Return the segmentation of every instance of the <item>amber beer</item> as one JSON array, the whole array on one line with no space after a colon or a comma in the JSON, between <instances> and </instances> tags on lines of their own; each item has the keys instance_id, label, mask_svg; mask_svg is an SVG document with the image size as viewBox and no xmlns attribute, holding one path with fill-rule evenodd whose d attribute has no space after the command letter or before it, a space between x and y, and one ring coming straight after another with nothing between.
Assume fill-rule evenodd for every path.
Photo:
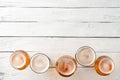
<instances>
[{"instance_id":1,"label":"amber beer","mask_svg":"<svg viewBox=\"0 0 120 80\"><path fill-rule=\"evenodd\" d=\"M68 77L74 74L76 70L77 66L75 59L72 57L67 55L63 55L65 56L62 56L57 60L56 65L56 69L57 71L61 76Z\"/></svg>"},{"instance_id":2,"label":"amber beer","mask_svg":"<svg viewBox=\"0 0 120 80\"><path fill-rule=\"evenodd\" d=\"M26 52L22 50L18 50L14 52L13 53L10 58L10 63L12 67L16 69L21 70L25 69L29 64L30 62L30 58L27 52Z\"/></svg>"},{"instance_id":3,"label":"amber beer","mask_svg":"<svg viewBox=\"0 0 120 80\"><path fill-rule=\"evenodd\" d=\"M95 62L94 66L97 73L103 76L106 76L113 72L114 68L114 63L112 59L110 57L106 56L102 56L98 58Z\"/></svg>"}]
</instances>

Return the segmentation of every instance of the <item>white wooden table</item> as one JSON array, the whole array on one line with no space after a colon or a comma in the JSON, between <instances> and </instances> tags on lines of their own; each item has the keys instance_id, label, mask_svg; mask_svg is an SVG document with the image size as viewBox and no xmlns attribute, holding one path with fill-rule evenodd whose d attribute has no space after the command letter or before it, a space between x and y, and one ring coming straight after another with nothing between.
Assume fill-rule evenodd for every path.
<instances>
[{"instance_id":1,"label":"white wooden table","mask_svg":"<svg viewBox=\"0 0 120 80\"><path fill-rule=\"evenodd\" d=\"M0 0L0 72L5 72L5 79L3 80L120 80L120 0ZM106 76L101 76L96 73L94 69L95 68L85 68L79 65L78 64L79 67L76 73L72 76L67 78L63 77L60 76L56 71L55 66L55 62L57 58L63 55L70 55L74 57L74 53L75 54L77 49L82 46L90 46L95 49L96 53L97 53L97 57L101 55L107 55L111 57L114 61L115 63L115 68L114 72L110 75L105 77ZM9 62L9 58L13 51L21 49L27 51L30 55L31 56L36 53L40 52L44 53L50 57L51 59L51 67L46 73L42 74L37 74L33 72L32 71L29 66L26 70L20 71L16 70L11 67Z\"/></svg>"}]
</instances>

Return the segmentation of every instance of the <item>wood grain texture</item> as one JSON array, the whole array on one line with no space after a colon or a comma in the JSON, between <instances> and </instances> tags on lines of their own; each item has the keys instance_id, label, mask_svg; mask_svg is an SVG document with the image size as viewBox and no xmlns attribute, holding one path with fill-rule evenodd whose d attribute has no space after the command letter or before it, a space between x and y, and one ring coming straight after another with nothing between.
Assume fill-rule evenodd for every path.
<instances>
[{"instance_id":1,"label":"wood grain texture","mask_svg":"<svg viewBox=\"0 0 120 80\"><path fill-rule=\"evenodd\" d=\"M120 78L120 70L119 72L120 64L120 0L66 0L0 0L0 61L1 63L0 68L0 72L5 72L5 76L4 80L119 80ZM101 76L96 73L93 67L87 68L78 65L78 69L76 73L72 76L67 78L63 77L62 77L56 72L55 67L55 63L58 57L62 56L63 55L70 55L74 57L75 54L77 49L82 46L90 46L95 49L97 56L98 57L102 55L107 55L109 56L114 60L115 64L115 68L114 72L110 75L105 77L106 76ZM11 67L9 62L9 58L13 51L18 50L21 49L27 51L30 55L31 56L36 53L44 53L50 57L51 61L50 69L47 72L43 74L35 74L29 67L25 70L21 71L16 70Z\"/></svg>"},{"instance_id":2,"label":"wood grain texture","mask_svg":"<svg viewBox=\"0 0 120 80\"><path fill-rule=\"evenodd\" d=\"M45 52L45 53L50 51L57 54L62 53L74 52L75 53L78 48L82 46L90 46L94 48L96 50L94 51L103 52L120 52L120 48L119 50L120 44L120 38L110 38L112 39L108 38L49 38L33 37L35 38L31 37L3 37L5 38L0 38L0 51L13 51L18 49L18 50L20 49L28 51L40 51Z\"/></svg>"},{"instance_id":3,"label":"wood grain texture","mask_svg":"<svg viewBox=\"0 0 120 80\"><path fill-rule=\"evenodd\" d=\"M62 8L67 7L114 7L112 8L116 7L120 7L120 1L118 0L91 0L93 1L87 0L0 0L0 4L2 7L6 6L11 7L15 7L13 6L18 7L64 7Z\"/></svg>"},{"instance_id":4,"label":"wood grain texture","mask_svg":"<svg viewBox=\"0 0 120 80\"><path fill-rule=\"evenodd\" d=\"M106 76L100 76L95 72L93 67L91 68L89 68L79 67L74 75L68 78L63 77L61 76L57 73L55 68L49 68L49 70L45 73L41 74L37 74L31 71L30 67L29 66L26 70L20 71L16 70L11 67L9 63L9 56L12 54L10 53L4 53L0 54L1 65L0 68L1 71L6 73L5 78L5 80L14 80L18 79L19 80L23 79L24 80L28 79L33 80L40 80L38 79L45 80L53 80L51 79L64 80L62 79L67 80L75 80L73 79L77 80L75 79L89 80L87 79L92 80L104 80L102 79L107 80L119 80L119 70L120 64L119 65L120 60L120 56L119 53L97 53L97 57L101 56L102 55L107 55L111 57L112 57L113 61L114 59L115 65L115 69L111 75L104 77ZM55 62L59 56L64 55L66 54L60 53L59 54L53 53L47 53L47 54L51 59L52 64L53 64L52 66L54 67ZM29 52L29 53L31 56L35 53L37 52ZM68 53L70 55L74 57L74 54ZM86 74L88 74L90 75L86 77Z\"/></svg>"},{"instance_id":5,"label":"wood grain texture","mask_svg":"<svg viewBox=\"0 0 120 80\"><path fill-rule=\"evenodd\" d=\"M4 21L8 22L12 21L19 22L32 22L47 23L45 24L50 23L60 22L73 23L119 23L120 21L120 9L118 8L111 9L101 8L100 9L96 8L92 8L88 9L90 8L76 9L61 9L51 8L53 9L45 8L0 8L0 14L1 12L0 16L1 22L6 22Z\"/></svg>"},{"instance_id":6,"label":"wood grain texture","mask_svg":"<svg viewBox=\"0 0 120 80\"><path fill-rule=\"evenodd\" d=\"M0 36L35 36L52 37L62 37L66 38L73 37L79 38L80 37L105 37L103 38L108 37L120 37L120 23L83 23L75 22L77 23L73 22L69 23L63 22L58 22L42 23L24 23L20 22L22 23L10 22L3 22L5 23L0 23Z\"/></svg>"}]
</instances>

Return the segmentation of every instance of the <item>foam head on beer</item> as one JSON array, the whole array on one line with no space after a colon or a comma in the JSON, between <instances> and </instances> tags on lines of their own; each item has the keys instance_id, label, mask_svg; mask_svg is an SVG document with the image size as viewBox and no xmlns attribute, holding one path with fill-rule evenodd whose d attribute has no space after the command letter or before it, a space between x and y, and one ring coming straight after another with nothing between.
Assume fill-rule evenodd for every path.
<instances>
[{"instance_id":1,"label":"foam head on beer","mask_svg":"<svg viewBox=\"0 0 120 80\"><path fill-rule=\"evenodd\" d=\"M96 58L95 53L95 52L92 48L87 46L82 46L84 47L79 48L76 53L75 56L76 59L79 64L85 66L89 66L93 64L95 60L95 56Z\"/></svg>"},{"instance_id":2,"label":"foam head on beer","mask_svg":"<svg viewBox=\"0 0 120 80\"><path fill-rule=\"evenodd\" d=\"M14 52L13 53L10 58L10 62L13 68L14 67L16 69L21 70L25 69L29 64L30 62L30 58L27 52L26 52L22 50L18 50Z\"/></svg>"},{"instance_id":3,"label":"foam head on beer","mask_svg":"<svg viewBox=\"0 0 120 80\"><path fill-rule=\"evenodd\" d=\"M63 56L59 57L59 58L56 62L56 69L59 74L65 77L68 77L72 75L72 73L73 75L76 70L77 66L75 59L73 57L66 55Z\"/></svg>"},{"instance_id":4,"label":"foam head on beer","mask_svg":"<svg viewBox=\"0 0 120 80\"><path fill-rule=\"evenodd\" d=\"M35 72L39 74L40 73L42 73L48 70L50 63L49 59L46 55L41 53L36 53L38 54L33 55L32 59L31 57L31 61L30 66L31 64L31 69Z\"/></svg>"},{"instance_id":5,"label":"foam head on beer","mask_svg":"<svg viewBox=\"0 0 120 80\"><path fill-rule=\"evenodd\" d=\"M99 57L95 62L95 66L94 64L96 72L101 75L105 76L111 74L113 72L114 68L114 63L112 59L110 57L106 56L103 56Z\"/></svg>"}]
</instances>

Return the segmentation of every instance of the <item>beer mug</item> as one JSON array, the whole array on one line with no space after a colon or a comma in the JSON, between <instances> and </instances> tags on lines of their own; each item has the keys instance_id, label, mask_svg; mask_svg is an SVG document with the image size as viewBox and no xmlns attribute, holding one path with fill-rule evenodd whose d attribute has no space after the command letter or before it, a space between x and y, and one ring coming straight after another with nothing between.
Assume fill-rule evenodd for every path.
<instances>
[{"instance_id":1,"label":"beer mug","mask_svg":"<svg viewBox=\"0 0 120 80\"><path fill-rule=\"evenodd\" d=\"M95 62L94 67L97 73L103 76L106 76L112 73L114 69L114 63L112 59L110 57L106 56L101 56L98 58L97 59Z\"/></svg>"},{"instance_id":2,"label":"beer mug","mask_svg":"<svg viewBox=\"0 0 120 80\"><path fill-rule=\"evenodd\" d=\"M26 68L28 67L26 66L28 66L30 62L30 58L27 52L26 52L22 50L18 50L14 52L13 53L10 57L10 63L12 67L18 70L22 70Z\"/></svg>"},{"instance_id":3,"label":"beer mug","mask_svg":"<svg viewBox=\"0 0 120 80\"><path fill-rule=\"evenodd\" d=\"M82 46L84 47L80 47L77 51L75 55L75 58L78 63L79 64L83 66L91 66L94 62L96 58L96 54L93 48L92 48L88 46Z\"/></svg>"},{"instance_id":4,"label":"beer mug","mask_svg":"<svg viewBox=\"0 0 120 80\"><path fill-rule=\"evenodd\" d=\"M49 68L50 64L50 60L47 55L46 55L42 53L38 53L32 56L30 66L33 72L34 71L36 73L40 74L46 72Z\"/></svg>"},{"instance_id":5,"label":"beer mug","mask_svg":"<svg viewBox=\"0 0 120 80\"><path fill-rule=\"evenodd\" d=\"M66 55L59 57L59 58L56 62L56 69L57 71L61 76L68 77L74 74L76 70L77 66L76 62L74 58L68 55Z\"/></svg>"}]
</instances>

